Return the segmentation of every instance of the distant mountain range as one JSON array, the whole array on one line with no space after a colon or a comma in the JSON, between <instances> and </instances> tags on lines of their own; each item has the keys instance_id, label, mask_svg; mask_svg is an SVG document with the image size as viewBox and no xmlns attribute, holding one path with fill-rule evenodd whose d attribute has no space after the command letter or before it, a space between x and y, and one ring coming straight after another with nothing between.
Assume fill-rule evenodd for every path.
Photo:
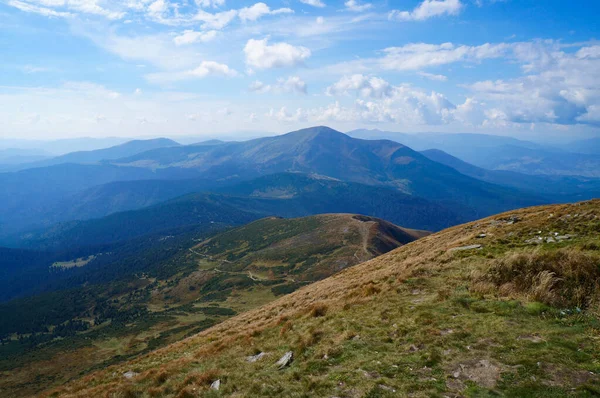
<instances>
[{"instance_id":1,"label":"distant mountain range","mask_svg":"<svg viewBox=\"0 0 600 398\"><path fill-rule=\"evenodd\" d=\"M491 183L514 188L545 198L549 203L562 202L570 202L598 197L600 197L600 179L576 176L548 175L531 175L512 171L483 169L465 162L440 150L434 149L420 152L430 159L453 168L461 173L477 179Z\"/></svg>"},{"instance_id":2,"label":"distant mountain range","mask_svg":"<svg viewBox=\"0 0 600 398\"><path fill-rule=\"evenodd\" d=\"M355 130L347 133L352 136L372 139L387 138L405 144L416 150L438 149L448 153L462 160L485 169L513 171L533 175L562 175L592 177L600 177L600 160L599 139L576 141L571 144L560 147L539 144L508 137L477 134L438 134L434 133L410 134L388 132L377 130Z\"/></svg>"},{"instance_id":3,"label":"distant mountain range","mask_svg":"<svg viewBox=\"0 0 600 398\"><path fill-rule=\"evenodd\" d=\"M83 221L71 221L13 237L5 243L33 248L42 248L56 250L71 250L78 247L119 242L149 234L163 232L177 227L193 226L197 229L210 229L217 225L240 225L266 216L296 217L333 212L365 214L375 216L409 228L437 230L465 221L462 216L441 205L385 187L376 187L296 173L270 175L233 186L213 189L214 193L194 193L141 209L111 214L102 218Z\"/></svg>"},{"instance_id":4,"label":"distant mountain range","mask_svg":"<svg viewBox=\"0 0 600 398\"><path fill-rule=\"evenodd\" d=\"M289 213L289 204L269 207L254 197L252 206L243 204L235 208L261 215L301 216L326 211L367 212L410 227L435 230L446 227L451 223L461 222L508 209L543 203L549 201L533 192L493 184L461 173L455 169L434 161L404 145L385 140L372 141L353 138L326 127L316 127L283 135L242 142L208 142L186 146L163 140L142 143L136 142L95 152L67 155L61 159L93 160L96 164L61 164L0 174L0 182L5 188L0 195L0 239L28 230L46 228L53 223L107 216L112 213L155 205L188 193L209 191L232 196L250 196L252 191L282 190L281 186L271 187L275 180L260 180L261 176L293 172L321 176L344 183L362 184L370 188L352 186L352 196L334 196L325 190L312 192L311 205L307 207L307 201L295 198L305 210ZM413 211L410 217L390 214L388 210L371 213L374 207L389 209L394 206L366 205L383 187L395 191L401 207L415 199L425 205L423 211ZM306 188L306 180L286 181L285 191L297 184L299 192ZM110 159L120 153L139 151L148 146L160 147L122 158ZM345 200L362 205L336 210L333 203ZM249 192L240 194L241 185ZM226 191L224 187L232 187L232 191Z\"/></svg>"}]
</instances>

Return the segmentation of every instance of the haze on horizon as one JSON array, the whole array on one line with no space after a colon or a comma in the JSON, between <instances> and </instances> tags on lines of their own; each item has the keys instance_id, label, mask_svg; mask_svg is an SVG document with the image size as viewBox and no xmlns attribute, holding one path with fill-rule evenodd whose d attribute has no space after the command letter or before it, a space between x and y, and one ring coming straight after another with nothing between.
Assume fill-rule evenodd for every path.
<instances>
[{"instance_id":1,"label":"haze on horizon","mask_svg":"<svg viewBox=\"0 0 600 398\"><path fill-rule=\"evenodd\" d=\"M77 137L130 137L183 136L230 137L243 132L252 137L282 133L309 126L326 125L344 131L360 128L407 132L462 132L509 135L524 139L564 141L600 135L600 44L596 19L600 6L591 1L578 8L562 1L468 0L411 0L390 2L371 0L194 0L132 0L117 2L102 0L0 0L0 139L47 139Z\"/></svg>"}]
</instances>

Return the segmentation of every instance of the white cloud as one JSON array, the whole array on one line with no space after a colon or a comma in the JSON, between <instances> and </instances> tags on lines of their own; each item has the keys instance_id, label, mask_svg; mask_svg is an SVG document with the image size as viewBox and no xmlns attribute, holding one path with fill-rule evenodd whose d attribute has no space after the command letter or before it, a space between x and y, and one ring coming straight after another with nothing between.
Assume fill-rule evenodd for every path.
<instances>
[{"instance_id":1,"label":"white cloud","mask_svg":"<svg viewBox=\"0 0 600 398\"><path fill-rule=\"evenodd\" d=\"M209 76L234 77L238 75L237 71L229 67L228 65L212 61L203 61L198 67L191 69L182 71L153 73L146 75L147 80L154 83L169 83L184 80L205 78Z\"/></svg>"},{"instance_id":2,"label":"white cloud","mask_svg":"<svg viewBox=\"0 0 600 398\"><path fill-rule=\"evenodd\" d=\"M195 3L200 7L208 8L209 7L215 8L220 7L225 5L225 0L195 0Z\"/></svg>"},{"instance_id":3,"label":"white cloud","mask_svg":"<svg viewBox=\"0 0 600 398\"><path fill-rule=\"evenodd\" d=\"M312 6L321 8L327 6L320 0L300 0L300 2Z\"/></svg>"},{"instance_id":4,"label":"white cloud","mask_svg":"<svg viewBox=\"0 0 600 398\"><path fill-rule=\"evenodd\" d=\"M114 20L124 18L125 12L117 9L107 8L100 4L104 3L100 0L16 0L9 0L8 4L21 10L27 12L35 13L51 17L73 17L77 13L102 16L109 19Z\"/></svg>"},{"instance_id":5,"label":"white cloud","mask_svg":"<svg viewBox=\"0 0 600 398\"><path fill-rule=\"evenodd\" d=\"M463 5L460 0L425 0L412 11L407 11L393 10L388 15L389 19L392 20L408 21L410 20L421 21L435 17L445 15L457 15L463 7Z\"/></svg>"},{"instance_id":6,"label":"white cloud","mask_svg":"<svg viewBox=\"0 0 600 398\"><path fill-rule=\"evenodd\" d=\"M21 1L15 0L10 0L8 3L9 5L18 9L24 12L34 13L50 17L71 17L74 15L69 12L57 11L47 7L43 7Z\"/></svg>"},{"instance_id":7,"label":"white cloud","mask_svg":"<svg viewBox=\"0 0 600 398\"><path fill-rule=\"evenodd\" d=\"M266 4L261 2L249 7L245 7L238 10L238 15L240 19L244 22L249 21L255 21L263 16L268 15L275 15L280 14L293 13L293 10L289 8L283 8L272 10Z\"/></svg>"},{"instance_id":8,"label":"white cloud","mask_svg":"<svg viewBox=\"0 0 600 398\"><path fill-rule=\"evenodd\" d=\"M275 84L265 84L260 81L255 81L250 85L249 90L253 92L264 93L274 93L278 94L283 93L288 93L307 94L307 84L301 78L296 76L293 76L286 79L281 78L277 80Z\"/></svg>"},{"instance_id":9,"label":"white cloud","mask_svg":"<svg viewBox=\"0 0 600 398\"><path fill-rule=\"evenodd\" d=\"M269 118L274 119L278 121L287 123L305 121L309 118L306 113L302 108L295 109L297 110L293 113L288 111L285 106L281 107L279 111L275 111L272 107L266 115Z\"/></svg>"},{"instance_id":10,"label":"white cloud","mask_svg":"<svg viewBox=\"0 0 600 398\"><path fill-rule=\"evenodd\" d=\"M213 14L202 10L198 10L198 12L194 15L193 20L203 22L202 29L217 29L219 30L230 24L237 16L238 14L237 10L233 10L225 11Z\"/></svg>"},{"instance_id":11,"label":"white cloud","mask_svg":"<svg viewBox=\"0 0 600 398\"><path fill-rule=\"evenodd\" d=\"M506 55L511 46L505 43L495 44L491 44L487 43L479 46L456 46L451 43L445 43L438 45L419 43L414 44L410 44L400 47L392 47L384 50L386 55L378 61L380 65L383 69L398 70L417 70L429 67L443 65L458 62L478 62L487 59L500 58Z\"/></svg>"},{"instance_id":12,"label":"white cloud","mask_svg":"<svg viewBox=\"0 0 600 398\"><path fill-rule=\"evenodd\" d=\"M350 92L354 92L362 97L381 98L389 96L392 92L390 83L380 78L371 76L371 77L360 74L356 74L351 76L346 76L342 78L337 82L326 89L326 95L333 96L347 94Z\"/></svg>"},{"instance_id":13,"label":"white cloud","mask_svg":"<svg viewBox=\"0 0 600 398\"><path fill-rule=\"evenodd\" d=\"M434 81L438 81L443 82L448 80L447 76L439 74L434 74L426 72L420 71L416 73L417 74L427 79Z\"/></svg>"},{"instance_id":14,"label":"white cloud","mask_svg":"<svg viewBox=\"0 0 600 398\"><path fill-rule=\"evenodd\" d=\"M253 39L249 39L244 49L246 64L250 67L258 69L264 69L299 66L303 64L305 60L311 56L311 52L308 48L300 46L294 46L287 43L281 42L270 45L268 43L268 38L260 40Z\"/></svg>"},{"instance_id":15,"label":"white cloud","mask_svg":"<svg viewBox=\"0 0 600 398\"><path fill-rule=\"evenodd\" d=\"M192 30L186 30L181 34L174 38L174 43L178 46L191 44L199 42L208 42L214 39L217 35L217 31L213 30L208 31L204 32L200 32Z\"/></svg>"},{"instance_id":16,"label":"white cloud","mask_svg":"<svg viewBox=\"0 0 600 398\"><path fill-rule=\"evenodd\" d=\"M363 3L359 0L346 0L344 4L346 8L350 11L357 12L362 12L372 8L372 4L370 3Z\"/></svg>"}]
</instances>

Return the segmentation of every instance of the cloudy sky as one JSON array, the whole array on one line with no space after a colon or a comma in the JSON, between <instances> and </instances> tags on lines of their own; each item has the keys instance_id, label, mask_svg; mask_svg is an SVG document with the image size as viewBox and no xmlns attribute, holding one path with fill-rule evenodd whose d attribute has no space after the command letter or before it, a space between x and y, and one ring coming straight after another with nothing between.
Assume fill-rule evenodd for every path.
<instances>
[{"instance_id":1,"label":"cloudy sky","mask_svg":"<svg viewBox=\"0 0 600 398\"><path fill-rule=\"evenodd\" d=\"M273 0L258 1L235 0L0 0L0 135L7 138L45 138L85 136L213 135L235 132L283 132L313 125L328 125L345 131L361 127L400 131L480 132L528 137L600 135L600 43L597 39L600 4L595 0Z\"/></svg>"}]
</instances>

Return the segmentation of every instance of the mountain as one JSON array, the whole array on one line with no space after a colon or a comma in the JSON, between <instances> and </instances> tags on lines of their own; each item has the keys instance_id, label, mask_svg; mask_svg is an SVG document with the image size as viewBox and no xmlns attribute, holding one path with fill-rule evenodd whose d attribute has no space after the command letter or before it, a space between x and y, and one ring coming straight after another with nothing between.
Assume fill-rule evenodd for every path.
<instances>
[{"instance_id":1,"label":"mountain","mask_svg":"<svg viewBox=\"0 0 600 398\"><path fill-rule=\"evenodd\" d=\"M453 168L465 175L495 184L514 188L544 197L551 203L573 202L600 197L600 179L571 176L559 176L531 175L509 171L484 169L467 163L440 150L434 149L420 152L430 159Z\"/></svg>"},{"instance_id":2,"label":"mountain","mask_svg":"<svg viewBox=\"0 0 600 398\"><path fill-rule=\"evenodd\" d=\"M600 155L600 137L593 138L574 141L566 145L564 148L572 152L587 154L591 154Z\"/></svg>"},{"instance_id":3,"label":"mountain","mask_svg":"<svg viewBox=\"0 0 600 398\"><path fill-rule=\"evenodd\" d=\"M595 141L576 143L559 148L548 145L544 145L508 137L478 134L447 134L431 133L409 134L398 133L375 130L356 130L348 133L352 136L374 139L385 138L400 142L417 150L439 149L464 161L485 169L510 171L535 175L557 175L595 177L600 177L600 154L593 151L579 151L587 144L590 148L594 148Z\"/></svg>"},{"instance_id":4,"label":"mountain","mask_svg":"<svg viewBox=\"0 0 600 398\"><path fill-rule=\"evenodd\" d=\"M164 138L156 138L158 139L140 140L133 140L111 147L93 150L72 152L45 160L29 163L16 165L14 170L21 170L27 168L37 168L67 163L88 164L93 164L107 160L111 160L134 155L140 153L159 148L164 148L180 146L180 144L172 140Z\"/></svg>"},{"instance_id":5,"label":"mountain","mask_svg":"<svg viewBox=\"0 0 600 398\"><path fill-rule=\"evenodd\" d=\"M548 150L538 150L509 145L505 145L496 148L492 148L482 153L479 158L474 161L462 158L481 167L497 170L501 170L514 171L529 174L562 175L572 175L588 177L600 177L600 155L596 154L582 154L567 152L556 150L552 151Z\"/></svg>"},{"instance_id":6,"label":"mountain","mask_svg":"<svg viewBox=\"0 0 600 398\"><path fill-rule=\"evenodd\" d=\"M5 236L35 226L47 225L48 221L44 218L49 215L51 221L57 205L69 197L92 187L116 181L124 181L158 179L183 179L198 176L193 170L171 169L152 170L135 167L119 167L112 165L96 165L61 164L52 166L30 169L8 173L0 173L0 222L0 236Z\"/></svg>"},{"instance_id":7,"label":"mountain","mask_svg":"<svg viewBox=\"0 0 600 398\"><path fill-rule=\"evenodd\" d=\"M78 151L90 151L118 145L131 140L123 137L113 137L99 138L84 137L80 138L74 138L51 140L38 140L16 139L0 139L0 149L11 148L16 148L28 150L39 150L44 151L56 156Z\"/></svg>"},{"instance_id":8,"label":"mountain","mask_svg":"<svg viewBox=\"0 0 600 398\"><path fill-rule=\"evenodd\" d=\"M269 137L243 142L232 142L214 146L191 146L159 149L142 153L131 157L113 161L114 165L150 168L178 167L196 170L213 178L246 179L263 175L285 172L313 173L351 182L392 187L403 192L444 203L450 208L473 218L512 208L542 203L540 199L515 190L486 183L461 174L453 169L435 162L405 146L392 141L355 139L327 127L314 127L274 137Z\"/></svg>"},{"instance_id":9,"label":"mountain","mask_svg":"<svg viewBox=\"0 0 600 398\"><path fill-rule=\"evenodd\" d=\"M0 382L2 396L18 396L34 394L51 384L60 384L80 373L107 366L155 349L207 328L236 314L272 301L313 281L325 278L343 269L373 258L426 235L425 232L405 229L379 219L350 214L328 214L296 219L267 218L210 237L184 234L165 239L153 236L147 244L137 239L130 245L112 248L110 252L56 263L50 267L70 275L71 288L36 295L0 304L0 315L3 320L0 329L0 369L7 372ZM100 273L123 268L128 269L117 276L102 279ZM69 366L43 366L48 361ZM21 339L6 338L16 332Z\"/></svg>"},{"instance_id":10,"label":"mountain","mask_svg":"<svg viewBox=\"0 0 600 398\"><path fill-rule=\"evenodd\" d=\"M478 153L486 148L495 148L507 145L533 149L554 148L536 143L511 137L494 135L462 133L411 133L413 134L385 131L374 129L358 129L346 133L353 137L370 140L385 139L399 142L412 148L419 151L431 149L439 149L452 154L462 159L474 156L478 156Z\"/></svg>"},{"instance_id":11,"label":"mountain","mask_svg":"<svg viewBox=\"0 0 600 398\"><path fill-rule=\"evenodd\" d=\"M184 226L211 227L215 224L237 225L268 216L297 217L334 212L355 213L387 219L394 223L417 229L440 229L462 222L463 218L442 206L417 197L407 195L390 188L343 182L326 178L295 173L284 173L267 176L229 187L213 188L214 193L197 193L186 195L138 210L115 213L98 219L62 223L43 229L20 234L6 241L11 244L32 248L59 249L73 249L77 247L116 242Z\"/></svg>"},{"instance_id":12,"label":"mountain","mask_svg":"<svg viewBox=\"0 0 600 398\"><path fill-rule=\"evenodd\" d=\"M424 238L305 287L257 309L251 310L157 351L97 371L40 395L68 397L113 394L117 396L301 396L307 392L316 397L347 396L385 397L402 396L484 396L539 397L594 396L600 387L596 358L600 343L591 337L598 331L599 269L600 200L567 205L544 206L510 212L452 228Z\"/></svg>"},{"instance_id":13,"label":"mountain","mask_svg":"<svg viewBox=\"0 0 600 398\"><path fill-rule=\"evenodd\" d=\"M50 157L49 153L42 150L34 149L8 148L4 149L0 149L0 169L7 168L11 166L23 163L27 163L41 160Z\"/></svg>"}]
</instances>

